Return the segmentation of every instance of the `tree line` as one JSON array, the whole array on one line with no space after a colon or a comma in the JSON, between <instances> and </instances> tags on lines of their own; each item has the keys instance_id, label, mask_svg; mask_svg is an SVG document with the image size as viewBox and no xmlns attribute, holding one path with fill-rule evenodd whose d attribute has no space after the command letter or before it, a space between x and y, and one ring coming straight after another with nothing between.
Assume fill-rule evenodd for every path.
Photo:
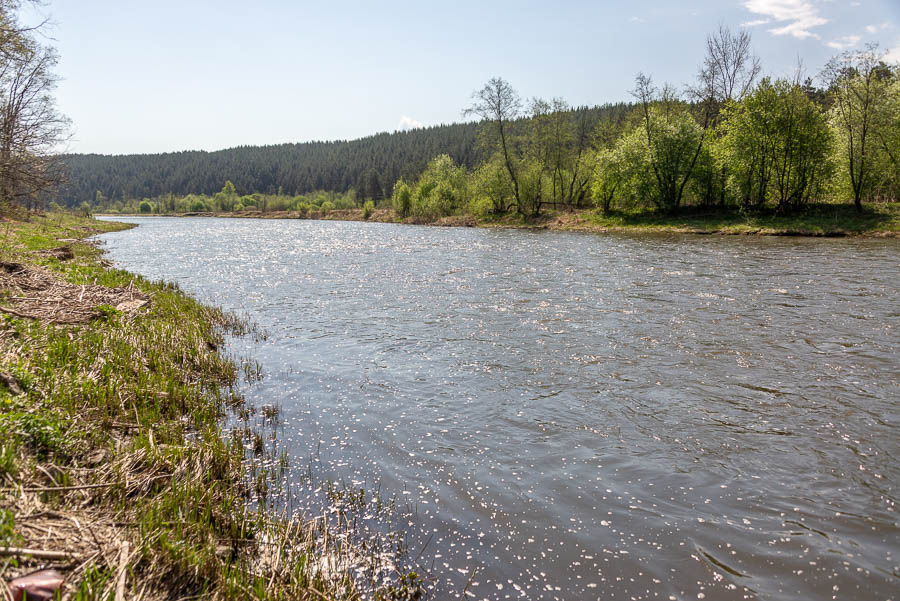
<instances>
[{"instance_id":1,"label":"tree line","mask_svg":"<svg viewBox=\"0 0 900 601\"><path fill-rule=\"evenodd\" d=\"M563 98L524 100L507 81L496 77L477 90L464 114L480 121L379 135L350 142L321 142L204 152L106 157L79 154L68 158L77 192L65 196L70 205L84 201L100 210L139 212L294 210L306 215L366 205L392 207L400 218L425 222L453 215L537 217L547 210L654 211L673 213L689 208L706 212L751 211L795 212L814 202L852 202L860 210L864 201L896 201L900 196L900 66L887 64L877 45L836 55L815 78L803 76L800 67L793 78L764 76L747 32L722 27L706 38L706 51L695 81L683 86L657 85L648 74L637 74L631 102L592 107L571 107Z\"/></svg>"},{"instance_id":2,"label":"tree line","mask_svg":"<svg viewBox=\"0 0 900 601\"><path fill-rule=\"evenodd\" d=\"M75 206L85 201L93 202L99 190L104 198L116 201L158 197L170 194L181 196L192 194L215 195L228 178L241 193L282 194L296 195L322 190L342 192L355 188L371 198L383 198L397 178L412 177L421 172L429 159L445 152L462 164L474 164L476 128L471 122L374 135L353 141L320 141L261 146L244 146L212 152L198 151L110 156L94 154L74 154L63 157L68 171L68 182L59 195L65 205Z\"/></svg>"},{"instance_id":3,"label":"tree line","mask_svg":"<svg viewBox=\"0 0 900 601\"><path fill-rule=\"evenodd\" d=\"M900 66L887 64L877 45L843 53L831 59L819 75L820 88L798 71L793 79L763 76L760 62L752 53L749 33L722 27L706 39L706 54L696 81L680 88L667 84L656 86L650 76L638 73L632 93L634 103L623 119L604 118L590 124L561 99L525 101L507 81L495 77L473 94L473 102L466 112L481 118L480 138L483 161L469 171L446 155L435 158L417 180L398 180L391 196L399 216L427 220L463 212L479 215L501 215L512 212L535 218L547 207L576 209L593 206L601 211L646 210L674 213L688 206L706 211L756 211L795 212L813 202L852 202L860 210L864 201L897 201L900 189Z\"/></svg>"},{"instance_id":4,"label":"tree line","mask_svg":"<svg viewBox=\"0 0 900 601\"><path fill-rule=\"evenodd\" d=\"M375 135L352 141L313 142L264 146L246 146L212 152L192 151L159 154L114 156L91 154L77 154L64 156L69 180L58 196L63 205L76 206L85 201L95 206L98 191L108 204L95 207L106 210L114 201L124 205L133 200L160 198L171 194L181 198L190 194L212 196L220 190L225 180L231 181L240 193L286 196L294 197L322 191L344 194L352 190L362 199L371 199L378 202L390 197L395 182L399 179L411 180L419 176L433 157L445 154L453 158L455 163L471 168L479 162L478 125L472 121ZM593 116L612 112L624 113L625 104L578 109Z\"/></svg>"}]
</instances>

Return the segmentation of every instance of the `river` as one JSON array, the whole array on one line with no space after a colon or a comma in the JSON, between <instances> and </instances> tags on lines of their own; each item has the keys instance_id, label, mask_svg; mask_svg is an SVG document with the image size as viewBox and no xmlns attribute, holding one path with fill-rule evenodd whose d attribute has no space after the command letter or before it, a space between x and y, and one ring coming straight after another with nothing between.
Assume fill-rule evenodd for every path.
<instances>
[{"instance_id":1,"label":"river","mask_svg":"<svg viewBox=\"0 0 900 601\"><path fill-rule=\"evenodd\" d=\"M900 398L900 244L897 240L594 234L424 227L350 222L195 218L128 218L140 228L102 236L112 262L149 278L173 281L198 298L250 316L270 334L266 341L231 340L231 352L259 361L266 377L245 390L251 403L281 406L283 443L298 471L398 500L411 552L425 568L437 598L518 599L895 599L900 588L900 524L897 516ZM300 508L320 502L321 493L297 481L290 504Z\"/></svg>"}]
</instances>

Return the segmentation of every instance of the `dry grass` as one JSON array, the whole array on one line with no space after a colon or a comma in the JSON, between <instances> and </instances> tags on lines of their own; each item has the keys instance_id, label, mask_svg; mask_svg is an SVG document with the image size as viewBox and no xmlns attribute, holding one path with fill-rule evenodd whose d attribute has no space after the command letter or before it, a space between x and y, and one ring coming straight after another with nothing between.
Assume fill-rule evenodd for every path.
<instances>
[{"instance_id":1,"label":"dry grass","mask_svg":"<svg viewBox=\"0 0 900 601\"><path fill-rule=\"evenodd\" d=\"M50 216L23 223L3 222L0 240L0 392L0 578L7 580L49 566L66 576L61 598L81 601L107 599L418 599L422 591L416 576L398 573L387 555L357 546L347 523L276 515L266 508L266 495L275 494L282 479L274 451L253 443L262 437L247 421L226 435L224 418L232 411L249 416L237 387L239 371L235 362L220 353L224 332L250 333L249 325L214 308L202 306L171 285L151 282L104 265L95 246L71 241L108 226L69 217ZM44 251L58 249L60 239L68 240L73 257Z\"/></svg>"},{"instance_id":2,"label":"dry grass","mask_svg":"<svg viewBox=\"0 0 900 601\"><path fill-rule=\"evenodd\" d=\"M0 261L0 288L6 292L5 305L0 305L0 311L19 317L43 320L47 323L66 324L84 323L100 317L111 308L126 312L135 311L151 301L148 295L134 289L132 281L127 288L112 288L91 284L76 285L66 282L42 266Z\"/></svg>"}]
</instances>

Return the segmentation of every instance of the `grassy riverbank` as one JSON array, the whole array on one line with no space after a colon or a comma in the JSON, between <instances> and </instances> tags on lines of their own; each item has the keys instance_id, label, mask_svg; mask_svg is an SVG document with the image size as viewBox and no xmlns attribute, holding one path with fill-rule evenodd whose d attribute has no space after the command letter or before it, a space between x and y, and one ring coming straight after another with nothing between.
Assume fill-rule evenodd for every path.
<instances>
[{"instance_id":1,"label":"grassy riverbank","mask_svg":"<svg viewBox=\"0 0 900 601\"><path fill-rule=\"evenodd\" d=\"M667 214L647 211L615 212L606 215L593 211L551 214L534 220L526 220L518 217L482 222L483 225L522 227L544 227L561 230L599 232L660 232L733 235L823 236L857 236L890 237L900 235L900 203L882 204L866 204L861 212L850 204L836 204L822 203L810 205L800 212L789 214L766 212L745 214L736 210L711 213L701 209L687 210L674 214Z\"/></svg>"},{"instance_id":2,"label":"grassy riverbank","mask_svg":"<svg viewBox=\"0 0 900 601\"><path fill-rule=\"evenodd\" d=\"M900 203L864 204L861 212L851 204L813 203L796 213L778 213L771 210L745 214L737 210L709 212L701 209L686 209L674 214L643 210L624 212L618 211L605 214L593 210L573 211L548 211L536 218L528 218L511 213L500 217L451 216L432 221L410 218L400 219L391 208L374 209L367 218L363 209L348 209L327 211L261 211L177 213L173 216L211 216L229 218L310 219L429 224L443 226L492 227L597 232L620 232L639 233L643 232L735 235L900 237Z\"/></svg>"},{"instance_id":3,"label":"grassy riverbank","mask_svg":"<svg viewBox=\"0 0 900 601\"><path fill-rule=\"evenodd\" d=\"M92 234L129 227L63 215L0 222L0 576L6 581L39 568L55 567L65 578L64 598L81 599L303 599L358 598L357 582L348 573L362 563L326 532L325 523L282 519L265 509L266 496L277 483L285 458L274 456L251 420L256 408L246 406L239 393L239 366L220 352L224 333L248 334L248 324L217 309L200 304L172 285L151 281L108 266L97 247L83 240ZM377 589L376 599L407 599L417 587ZM233 415L234 429L223 431L226 415Z\"/></svg>"}]
</instances>

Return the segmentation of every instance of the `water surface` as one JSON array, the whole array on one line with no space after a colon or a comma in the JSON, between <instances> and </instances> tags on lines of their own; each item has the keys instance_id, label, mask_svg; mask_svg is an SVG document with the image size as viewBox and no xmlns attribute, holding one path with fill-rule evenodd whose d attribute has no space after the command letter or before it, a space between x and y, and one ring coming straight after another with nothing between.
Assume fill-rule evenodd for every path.
<instances>
[{"instance_id":1,"label":"water surface","mask_svg":"<svg viewBox=\"0 0 900 601\"><path fill-rule=\"evenodd\" d=\"M639 236L435 228L347 222L141 218L139 229L104 235L112 261L149 278L171 280L203 299L248 314L270 333L267 342L233 341L233 351L258 359L267 376L246 391L252 402L283 406L284 440L298 468L312 467L317 476L398 499L410 547L433 576L434 598L467 596L480 599L895 599L900 573L896 495L898 446L900 244L891 240L833 240L665 235ZM316 507L322 494L297 481L294 503Z\"/></svg>"}]
</instances>

